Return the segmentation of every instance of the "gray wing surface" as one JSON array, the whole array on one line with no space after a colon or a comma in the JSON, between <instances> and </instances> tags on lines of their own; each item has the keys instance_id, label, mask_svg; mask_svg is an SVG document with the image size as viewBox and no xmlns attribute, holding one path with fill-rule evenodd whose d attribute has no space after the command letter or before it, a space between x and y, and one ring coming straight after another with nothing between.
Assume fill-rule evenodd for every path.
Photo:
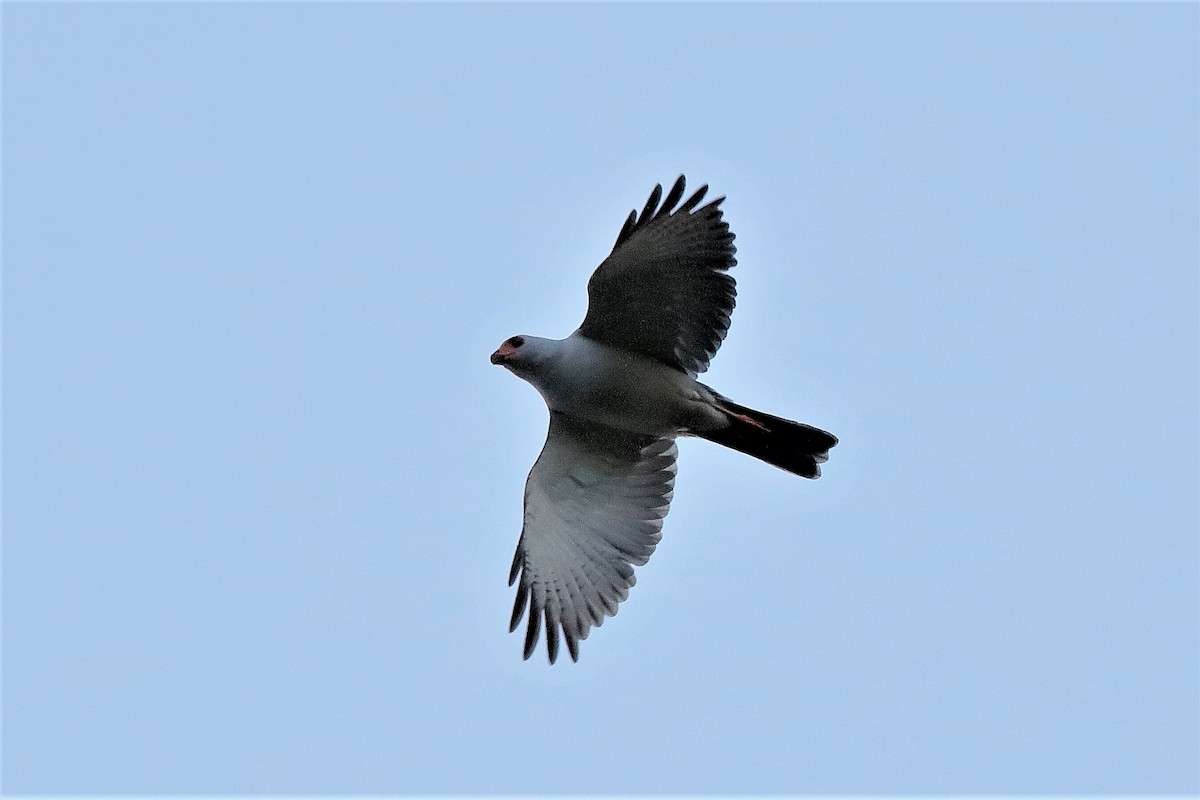
<instances>
[{"instance_id":1,"label":"gray wing surface","mask_svg":"<svg viewBox=\"0 0 1200 800\"><path fill-rule=\"evenodd\" d=\"M549 661L556 662L561 635L573 660L578 660L578 644L625 600L635 581L633 566L645 565L656 547L672 496L676 472L677 447L673 439L634 434L552 411L546 443L528 478L525 495L524 525L508 579L518 587L509 631L515 630L529 609L523 658L533 655L544 622Z\"/></svg>"},{"instance_id":2,"label":"gray wing surface","mask_svg":"<svg viewBox=\"0 0 1200 800\"><path fill-rule=\"evenodd\" d=\"M589 308L578 332L592 339L647 356L693 376L705 371L728 331L736 296L735 282L727 271L736 264L734 238L719 206L724 197L700 206L708 187L704 186L676 208L684 193L685 179L681 175L661 204L662 188L656 185L641 214L631 212L610 255L598 267L589 281Z\"/></svg>"}]
</instances>

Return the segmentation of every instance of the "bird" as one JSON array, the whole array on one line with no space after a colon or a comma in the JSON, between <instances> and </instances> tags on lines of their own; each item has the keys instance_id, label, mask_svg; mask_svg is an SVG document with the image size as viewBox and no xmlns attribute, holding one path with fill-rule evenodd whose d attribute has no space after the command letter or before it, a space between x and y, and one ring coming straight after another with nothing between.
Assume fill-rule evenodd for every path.
<instances>
[{"instance_id":1,"label":"bird","mask_svg":"<svg viewBox=\"0 0 1200 800\"><path fill-rule=\"evenodd\" d=\"M508 632L515 631L529 610L522 655L527 661L536 650L543 622L548 660L554 665L563 641L573 662L579 659L579 642L616 612L636 581L633 567L645 565L660 541L677 474L677 436L699 437L733 449L799 476L815 479L838 439L827 431L742 406L698 381L727 335L736 298L734 237L721 209L723 195L701 206L709 187L704 184L684 201L685 177L681 174L664 198L661 184L655 186L641 212L630 211L610 253L593 272L588 284L588 307L582 325L563 340L520 335L507 338L489 359L536 387L551 413L546 441L526 480L522 529L509 573L509 585L517 588Z\"/></svg>"}]
</instances>

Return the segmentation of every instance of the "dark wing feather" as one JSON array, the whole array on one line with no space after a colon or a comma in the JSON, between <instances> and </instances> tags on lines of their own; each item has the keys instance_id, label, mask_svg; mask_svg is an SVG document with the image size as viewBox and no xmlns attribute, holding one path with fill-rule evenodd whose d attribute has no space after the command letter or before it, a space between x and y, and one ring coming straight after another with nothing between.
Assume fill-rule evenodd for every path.
<instances>
[{"instance_id":1,"label":"dark wing feather","mask_svg":"<svg viewBox=\"0 0 1200 800\"><path fill-rule=\"evenodd\" d=\"M635 211L627 218L610 256L597 268L589 282L589 309L578 332L592 339L647 356L693 376L705 371L727 333L735 301L735 282L727 271L736 264L734 238L719 206L724 197L700 206L708 187L704 186L676 208L684 193L685 181L681 175L660 205L662 186L656 185L640 215Z\"/></svg>"},{"instance_id":2,"label":"dark wing feather","mask_svg":"<svg viewBox=\"0 0 1200 800\"><path fill-rule=\"evenodd\" d=\"M514 631L528 611L524 658L532 656L544 621L549 660L554 663L563 640L573 661L578 659L578 643L607 616L613 616L635 582L633 566L645 564L656 547L673 493L677 451L673 439L634 434L552 412L546 445L530 473L526 487L524 525L508 580L518 586L509 628Z\"/></svg>"}]
</instances>

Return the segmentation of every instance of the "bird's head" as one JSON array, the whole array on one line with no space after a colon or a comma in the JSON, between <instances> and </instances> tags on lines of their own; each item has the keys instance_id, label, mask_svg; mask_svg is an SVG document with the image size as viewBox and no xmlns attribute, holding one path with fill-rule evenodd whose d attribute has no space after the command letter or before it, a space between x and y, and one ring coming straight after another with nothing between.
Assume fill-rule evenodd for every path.
<instances>
[{"instance_id":1,"label":"bird's head","mask_svg":"<svg viewBox=\"0 0 1200 800\"><path fill-rule=\"evenodd\" d=\"M505 340L490 358L491 364L503 366L521 377L529 379L529 374L537 371L538 367L549 354L551 341L537 337L518 335Z\"/></svg>"},{"instance_id":2,"label":"bird's head","mask_svg":"<svg viewBox=\"0 0 1200 800\"><path fill-rule=\"evenodd\" d=\"M510 367L521 358L521 349L526 345L526 337L518 335L511 337L503 342L499 348L491 355L490 360L493 365L499 365Z\"/></svg>"}]
</instances>

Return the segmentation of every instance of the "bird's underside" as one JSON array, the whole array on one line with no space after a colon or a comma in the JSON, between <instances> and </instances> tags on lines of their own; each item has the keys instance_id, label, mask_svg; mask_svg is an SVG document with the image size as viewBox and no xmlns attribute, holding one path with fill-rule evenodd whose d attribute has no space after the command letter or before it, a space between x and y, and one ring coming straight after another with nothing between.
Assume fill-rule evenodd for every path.
<instances>
[{"instance_id":1,"label":"bird's underside","mask_svg":"<svg viewBox=\"0 0 1200 800\"><path fill-rule=\"evenodd\" d=\"M539 389L551 411L546 443L526 482L523 529L510 572L510 582L518 587L509 630L528 617L523 657L530 658L544 627L549 661L555 663L562 642L573 660L577 660L579 643L626 599L635 581L634 567L645 564L657 546L673 492L677 458L676 435L696 435L742 452L798 475L815 479L836 438L822 430L740 406L697 382L727 333L735 299L735 282L727 271L736 264L733 237L719 207L723 197L701 206L707 186L683 201L685 179L681 176L664 198L658 185L641 212L630 213L613 249L588 282L589 308L581 327L564 341L514 335L491 358Z\"/></svg>"}]
</instances>

